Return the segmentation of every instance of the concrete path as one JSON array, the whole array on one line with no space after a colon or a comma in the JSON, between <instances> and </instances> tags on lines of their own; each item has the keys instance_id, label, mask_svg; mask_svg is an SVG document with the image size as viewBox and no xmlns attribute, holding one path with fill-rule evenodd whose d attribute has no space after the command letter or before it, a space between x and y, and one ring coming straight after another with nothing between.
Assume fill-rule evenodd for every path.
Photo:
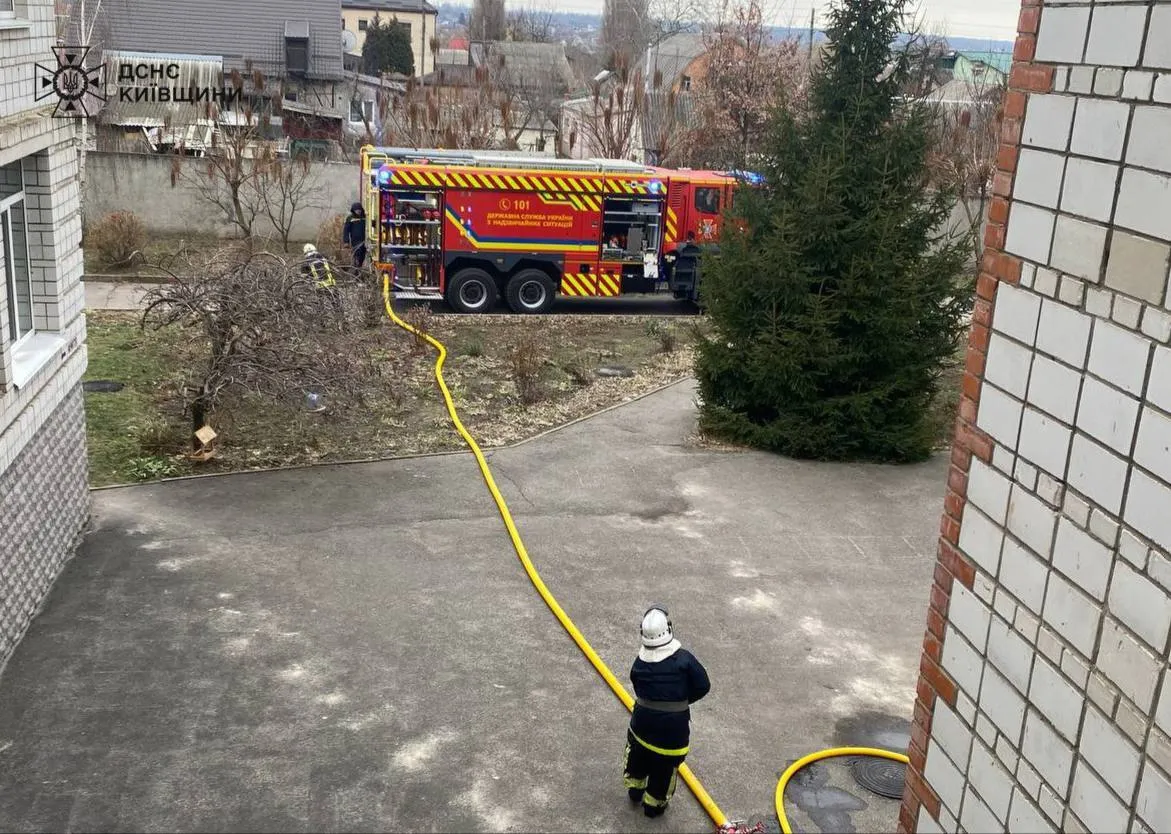
<instances>
[{"instance_id":1,"label":"concrete path","mask_svg":"<svg viewBox=\"0 0 1171 834\"><path fill-rule=\"evenodd\" d=\"M525 577L470 455L149 484L95 493L95 527L0 680L0 830L337 831L711 831L710 822L682 784L666 819L648 820L629 807L619 781L626 713L554 620ZM799 463L763 454L702 452L683 444L694 423L691 384L683 384L550 436L491 455L492 465L542 577L605 661L625 683L637 648L637 624L648 603L669 604L680 638L708 666L715 688L693 711L693 768L729 816L771 821L775 779L791 759L829 745L906 745L946 462L903 468ZM837 763L808 769L789 793L791 815L804 831L894 831L898 804L864 792Z\"/></svg>"},{"instance_id":2,"label":"concrete path","mask_svg":"<svg viewBox=\"0 0 1171 834\"><path fill-rule=\"evenodd\" d=\"M86 309L94 310L132 311L140 308L143 295L155 286L155 284L120 282L100 282L84 281L85 291Z\"/></svg>"}]
</instances>

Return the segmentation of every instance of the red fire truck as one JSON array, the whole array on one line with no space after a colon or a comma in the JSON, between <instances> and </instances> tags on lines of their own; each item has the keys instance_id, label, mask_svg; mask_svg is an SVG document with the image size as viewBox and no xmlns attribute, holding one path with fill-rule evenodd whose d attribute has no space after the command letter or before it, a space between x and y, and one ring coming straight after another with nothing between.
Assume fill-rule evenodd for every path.
<instances>
[{"instance_id":1,"label":"red fire truck","mask_svg":"<svg viewBox=\"0 0 1171 834\"><path fill-rule=\"evenodd\" d=\"M368 250L378 275L391 275L396 299L443 299L459 313L490 312L501 294L516 313L544 313L557 297L615 297L625 294L670 293L676 298L695 301L699 285L698 246L718 240L722 213L740 184L754 182L754 174L649 167L630 162L610 160L569 160L485 152L364 147L361 153L361 194L367 217Z\"/></svg>"}]
</instances>

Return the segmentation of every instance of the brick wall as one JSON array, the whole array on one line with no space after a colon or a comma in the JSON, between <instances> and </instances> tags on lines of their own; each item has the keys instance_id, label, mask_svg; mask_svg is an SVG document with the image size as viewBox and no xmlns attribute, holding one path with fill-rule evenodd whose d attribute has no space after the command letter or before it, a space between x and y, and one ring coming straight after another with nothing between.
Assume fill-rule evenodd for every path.
<instances>
[{"instance_id":1,"label":"brick wall","mask_svg":"<svg viewBox=\"0 0 1171 834\"><path fill-rule=\"evenodd\" d=\"M75 386L0 477L0 518L4 518L4 535L0 537L0 671L8 659L65 563L71 558L88 517L88 497L83 398L79 386Z\"/></svg>"},{"instance_id":2,"label":"brick wall","mask_svg":"<svg viewBox=\"0 0 1171 834\"><path fill-rule=\"evenodd\" d=\"M1171 304L1167 289L1171 232L1171 2L1026 2L1022 8L980 280L923 650L900 831L1168 831L1171 826L1171 682L1165 681L1171 632Z\"/></svg>"},{"instance_id":3,"label":"brick wall","mask_svg":"<svg viewBox=\"0 0 1171 834\"><path fill-rule=\"evenodd\" d=\"M53 66L54 4L49 0L23 0L16 4L17 19L6 19L0 27L0 165L16 176L3 195L10 196L22 187L28 249L28 284L10 301L7 289L0 284L0 631L0 663L2 667L74 547L87 519L88 505L84 416L80 385L86 364L79 172L76 124L72 120L51 118L53 102L35 102L36 64ZM9 303L31 302L31 319L36 331L13 343L8 325ZM5 254L0 252L0 275L6 270Z\"/></svg>"}]
</instances>

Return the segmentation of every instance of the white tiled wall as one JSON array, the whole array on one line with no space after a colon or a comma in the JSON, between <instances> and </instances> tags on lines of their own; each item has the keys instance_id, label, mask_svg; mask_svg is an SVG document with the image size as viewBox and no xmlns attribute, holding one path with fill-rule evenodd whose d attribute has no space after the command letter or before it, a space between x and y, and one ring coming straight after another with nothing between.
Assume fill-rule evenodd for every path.
<instances>
[{"instance_id":1,"label":"white tiled wall","mask_svg":"<svg viewBox=\"0 0 1171 834\"><path fill-rule=\"evenodd\" d=\"M1035 60L1059 65L1058 90L1028 97L1004 247L1025 262L1020 286L998 285L976 422L996 443L992 466L973 460L958 545L977 567L976 590L953 586L941 665L960 689L955 710L936 702L925 775L943 803L939 821L920 813L921 831L1170 831L1171 817L1171 519L1171 192L1171 2L1048 2L1042 9Z\"/></svg>"},{"instance_id":2,"label":"white tiled wall","mask_svg":"<svg viewBox=\"0 0 1171 834\"><path fill-rule=\"evenodd\" d=\"M23 0L17 3L18 21L5 21L0 30L0 165L24 159L26 212L33 279L34 322L37 330L61 336L63 346L35 376L19 389L12 382L12 351L7 338L5 293L0 293L0 383L0 475L4 471L81 379L86 363L82 270L79 165L75 121L53 118L54 103L50 100L35 101L36 64L54 66L55 12L52 0Z\"/></svg>"}]
</instances>

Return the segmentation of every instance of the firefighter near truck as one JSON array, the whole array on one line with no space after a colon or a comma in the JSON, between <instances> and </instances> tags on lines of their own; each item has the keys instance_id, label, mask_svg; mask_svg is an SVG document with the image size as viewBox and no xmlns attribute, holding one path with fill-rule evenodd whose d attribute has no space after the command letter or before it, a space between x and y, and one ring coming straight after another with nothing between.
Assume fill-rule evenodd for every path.
<instances>
[{"instance_id":1,"label":"firefighter near truck","mask_svg":"<svg viewBox=\"0 0 1171 834\"><path fill-rule=\"evenodd\" d=\"M611 298L635 294L665 294L694 303L699 297L701 247L718 242L723 213L739 186L760 181L754 174L650 167L620 160L571 160L478 152L365 147L361 150L361 201L366 211L368 250L379 281L388 276L396 299L444 301L461 314L491 312L501 296L514 313L546 313L558 296L574 298Z\"/></svg>"}]
</instances>

